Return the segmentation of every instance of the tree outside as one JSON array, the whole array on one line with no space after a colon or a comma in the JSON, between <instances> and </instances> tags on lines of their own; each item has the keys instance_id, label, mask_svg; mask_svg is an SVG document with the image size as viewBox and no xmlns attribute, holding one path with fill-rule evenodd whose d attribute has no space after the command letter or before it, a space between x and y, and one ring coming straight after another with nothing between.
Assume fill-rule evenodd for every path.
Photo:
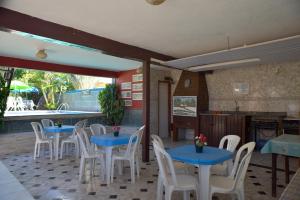
<instances>
[{"instance_id":1,"label":"tree outside","mask_svg":"<svg viewBox=\"0 0 300 200\"><path fill-rule=\"evenodd\" d=\"M43 97L45 104L44 103L45 108L52 110L57 108L59 104L61 99L61 95L65 92L69 90L73 90L74 86L72 80L72 75L68 74L52 72L32 70L16 69L14 76L14 80L18 80L28 84L28 85L33 86L39 89L40 93L36 96L31 98L39 98ZM35 94L26 94L26 96L30 98L30 96ZM19 95L24 96L24 93Z\"/></svg>"}]
</instances>

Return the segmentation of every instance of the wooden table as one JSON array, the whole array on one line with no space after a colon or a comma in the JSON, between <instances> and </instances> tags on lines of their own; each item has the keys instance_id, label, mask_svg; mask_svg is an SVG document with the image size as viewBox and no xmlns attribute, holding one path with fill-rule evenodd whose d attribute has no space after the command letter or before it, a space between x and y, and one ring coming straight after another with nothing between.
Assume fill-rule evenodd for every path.
<instances>
[{"instance_id":1,"label":"wooden table","mask_svg":"<svg viewBox=\"0 0 300 200\"><path fill-rule=\"evenodd\" d=\"M296 135L284 134L268 141L261 150L261 153L272 153L272 196L276 198L276 192L277 172L277 156L280 155L284 155L285 157L285 165L286 179L286 183L290 182L289 181L289 163L288 158L289 156L294 157L299 157L300 159L300 135Z\"/></svg>"}]
</instances>

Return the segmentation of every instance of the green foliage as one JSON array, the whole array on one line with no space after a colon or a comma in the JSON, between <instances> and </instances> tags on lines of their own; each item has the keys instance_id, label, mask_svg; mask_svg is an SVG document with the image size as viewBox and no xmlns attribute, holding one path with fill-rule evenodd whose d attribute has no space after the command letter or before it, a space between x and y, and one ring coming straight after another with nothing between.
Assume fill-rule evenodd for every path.
<instances>
[{"instance_id":1,"label":"green foliage","mask_svg":"<svg viewBox=\"0 0 300 200\"><path fill-rule=\"evenodd\" d=\"M109 125L120 125L124 115L124 101L119 97L117 88L116 84L108 84L99 94L98 99L102 113L104 114L106 122Z\"/></svg>"},{"instance_id":2,"label":"green foliage","mask_svg":"<svg viewBox=\"0 0 300 200\"><path fill-rule=\"evenodd\" d=\"M9 89L6 85L6 83L4 79L2 74L0 74L0 128L3 124L3 122L4 114L6 109L6 105L7 97L9 93Z\"/></svg>"},{"instance_id":3,"label":"green foliage","mask_svg":"<svg viewBox=\"0 0 300 200\"><path fill-rule=\"evenodd\" d=\"M70 74L58 73L42 71L28 70L22 70L20 68L14 76L15 81L17 79L29 84L31 86L38 88L45 100L45 106L46 108L51 110L56 109L60 101L61 95L64 92L74 89L74 87L71 80L71 76Z\"/></svg>"}]
</instances>

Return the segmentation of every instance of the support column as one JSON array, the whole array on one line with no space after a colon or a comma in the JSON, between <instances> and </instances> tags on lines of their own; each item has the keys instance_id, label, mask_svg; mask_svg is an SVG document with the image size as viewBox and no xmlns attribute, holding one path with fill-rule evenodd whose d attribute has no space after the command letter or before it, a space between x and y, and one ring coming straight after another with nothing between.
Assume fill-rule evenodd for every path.
<instances>
[{"instance_id":1,"label":"support column","mask_svg":"<svg viewBox=\"0 0 300 200\"><path fill-rule=\"evenodd\" d=\"M148 60L143 62L143 120L145 127L143 141L143 145L142 158L144 162L149 162L149 151L150 135L150 131L149 127L150 123L150 61Z\"/></svg>"}]
</instances>

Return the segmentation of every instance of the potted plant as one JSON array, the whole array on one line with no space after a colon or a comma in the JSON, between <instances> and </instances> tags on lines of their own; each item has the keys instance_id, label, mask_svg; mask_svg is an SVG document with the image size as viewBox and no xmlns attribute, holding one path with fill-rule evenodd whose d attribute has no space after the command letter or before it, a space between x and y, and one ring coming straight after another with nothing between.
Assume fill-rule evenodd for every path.
<instances>
[{"instance_id":1,"label":"potted plant","mask_svg":"<svg viewBox=\"0 0 300 200\"><path fill-rule=\"evenodd\" d=\"M10 91L2 74L0 74L0 127L3 127L3 122L4 124L3 118L4 120L4 114L6 109L7 103L7 99L9 95L9 91Z\"/></svg>"},{"instance_id":2,"label":"potted plant","mask_svg":"<svg viewBox=\"0 0 300 200\"><path fill-rule=\"evenodd\" d=\"M63 123L62 120L58 120L56 123L56 125L60 128L61 128Z\"/></svg>"},{"instance_id":3,"label":"potted plant","mask_svg":"<svg viewBox=\"0 0 300 200\"><path fill-rule=\"evenodd\" d=\"M108 125L113 126L114 135L117 137L120 129L120 125L122 121L124 114L125 107L124 102L120 97L118 91L116 84L109 84L98 94L98 99L102 113L104 116L105 123Z\"/></svg>"},{"instance_id":4,"label":"potted plant","mask_svg":"<svg viewBox=\"0 0 300 200\"><path fill-rule=\"evenodd\" d=\"M203 147L207 145L207 137L203 134L200 133L198 137L197 135L195 138L195 148L197 153L202 153L203 151Z\"/></svg>"}]
</instances>

